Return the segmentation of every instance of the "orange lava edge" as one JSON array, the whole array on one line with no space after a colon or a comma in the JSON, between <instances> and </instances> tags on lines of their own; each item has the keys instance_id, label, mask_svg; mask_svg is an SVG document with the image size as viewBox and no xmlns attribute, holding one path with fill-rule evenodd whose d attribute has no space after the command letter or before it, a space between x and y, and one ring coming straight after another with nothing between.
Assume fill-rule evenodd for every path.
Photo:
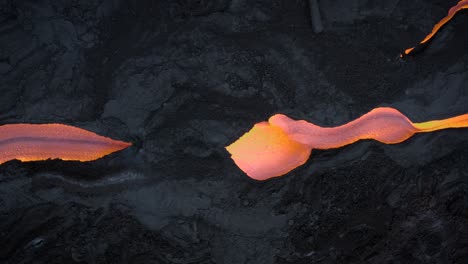
<instances>
[{"instance_id":1,"label":"orange lava edge","mask_svg":"<svg viewBox=\"0 0 468 264\"><path fill-rule=\"evenodd\" d=\"M429 34L418 44L420 45L424 44L431 40L442 27L447 23L455 16L457 12L464 9L468 9L468 0L461 0L460 2L449 10L448 15L439 21L433 28L430 34ZM415 50L416 47L412 47L405 50L400 56L402 58L408 55Z\"/></svg>"},{"instance_id":2,"label":"orange lava edge","mask_svg":"<svg viewBox=\"0 0 468 264\"><path fill-rule=\"evenodd\" d=\"M24 162L33 161L38 161L50 159L55 159L79 161L83 162L95 160L101 158L114 152L119 151L131 146L131 143L112 139L83 129L67 125L59 124L10 124L0 126L0 164L16 159Z\"/></svg>"}]
</instances>

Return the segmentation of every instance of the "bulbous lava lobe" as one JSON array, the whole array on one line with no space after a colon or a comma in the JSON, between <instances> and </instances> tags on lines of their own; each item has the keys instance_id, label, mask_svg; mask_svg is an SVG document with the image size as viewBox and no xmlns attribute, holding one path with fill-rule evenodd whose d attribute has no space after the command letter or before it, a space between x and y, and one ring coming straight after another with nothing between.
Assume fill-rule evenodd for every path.
<instances>
[{"instance_id":1,"label":"bulbous lava lobe","mask_svg":"<svg viewBox=\"0 0 468 264\"><path fill-rule=\"evenodd\" d=\"M232 158L238 167L246 173L250 177L257 180L264 180L283 175L295 168L303 164L308 160L312 148L306 145L291 140L287 134L280 128L273 126L266 122L261 122L254 125L254 127L233 143L225 148L230 153Z\"/></svg>"}]
</instances>

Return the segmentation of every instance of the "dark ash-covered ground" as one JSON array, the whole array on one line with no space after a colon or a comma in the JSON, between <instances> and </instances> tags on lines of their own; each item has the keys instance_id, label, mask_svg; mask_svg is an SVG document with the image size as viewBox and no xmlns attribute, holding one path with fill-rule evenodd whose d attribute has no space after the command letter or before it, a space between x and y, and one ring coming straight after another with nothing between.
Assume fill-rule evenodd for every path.
<instances>
[{"instance_id":1,"label":"dark ash-covered ground","mask_svg":"<svg viewBox=\"0 0 468 264\"><path fill-rule=\"evenodd\" d=\"M399 52L418 43L457 0L409 1L319 0L326 32L314 34L310 25L307 1L272 0L104 1L27 1L1 0L0 5L0 123L65 123L85 128L110 137L135 142L132 148L91 163L53 161L26 163L14 161L0 166L0 263L237 263L468 263L468 129L450 130L416 136L402 144L390 146L372 142L361 142L338 150L315 151L307 164L283 177L264 182L255 182L244 175L233 163L223 148L249 129L253 124L279 112L329 126L347 122L378 106L394 106L415 121L438 119L468 112L468 35L466 31L468 12L464 11L448 24L425 52L407 61L398 60Z\"/></svg>"}]
</instances>

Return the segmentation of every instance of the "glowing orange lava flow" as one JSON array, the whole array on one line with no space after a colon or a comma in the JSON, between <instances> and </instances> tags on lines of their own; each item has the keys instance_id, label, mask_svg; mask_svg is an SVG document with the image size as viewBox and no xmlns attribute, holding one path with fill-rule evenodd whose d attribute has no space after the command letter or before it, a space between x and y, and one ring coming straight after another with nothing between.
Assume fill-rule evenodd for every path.
<instances>
[{"instance_id":1,"label":"glowing orange lava flow","mask_svg":"<svg viewBox=\"0 0 468 264\"><path fill-rule=\"evenodd\" d=\"M22 161L35 161L51 159L73 160L80 161L90 161L98 159L109 154L129 147L131 143L115 140L101 136L89 131L75 127L61 124L10 124L0 126L0 164L15 159Z\"/></svg>"},{"instance_id":2,"label":"glowing orange lava flow","mask_svg":"<svg viewBox=\"0 0 468 264\"><path fill-rule=\"evenodd\" d=\"M259 123L233 143L226 148L237 166L253 179L264 180L283 175L306 162L310 155L312 149L325 149L338 148L355 142L362 139L373 139L386 144L394 144L402 142L416 133L427 132L449 128L455 128L468 127L468 114L442 120L437 120L420 123L413 123L404 115L396 109L387 107L376 108L355 120L343 125L335 127L321 127L303 120L294 120L282 114L277 114L273 116L266 122Z\"/></svg>"},{"instance_id":3,"label":"glowing orange lava flow","mask_svg":"<svg viewBox=\"0 0 468 264\"><path fill-rule=\"evenodd\" d=\"M460 0L457 5L453 6L449 11L447 16L445 17L434 26L431 33L426 36L416 47L409 48L404 51L400 56L402 58L409 55L418 50L425 47L428 42L432 39L439 30L455 16L457 12L463 9L468 9L468 0Z\"/></svg>"}]
</instances>

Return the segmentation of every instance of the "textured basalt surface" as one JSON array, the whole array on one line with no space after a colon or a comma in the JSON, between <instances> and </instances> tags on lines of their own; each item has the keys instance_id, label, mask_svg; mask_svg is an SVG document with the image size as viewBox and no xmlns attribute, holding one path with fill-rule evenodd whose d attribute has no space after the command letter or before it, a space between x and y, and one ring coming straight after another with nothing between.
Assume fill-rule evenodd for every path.
<instances>
[{"instance_id":1,"label":"textured basalt surface","mask_svg":"<svg viewBox=\"0 0 468 264\"><path fill-rule=\"evenodd\" d=\"M353 119L378 106L393 106L416 122L443 118L468 112L468 55L467 12L463 11L440 32L428 49L416 57L402 61L397 57L402 50L417 43L456 1L377 1L319 0L325 32L316 35L311 28L307 1L270 0L136 1L107 0L103 1L24 1L2 0L0 5L0 123L63 123L78 126L110 137L133 142L132 148L91 163L53 161L26 163L15 161L0 166L0 263L237 263L465 263L468 256L468 133L466 129L442 131L415 137L400 145L383 145L376 142L362 142L339 150L315 151L307 164L286 176L265 182L253 182L237 168L224 148L255 124L277 112L299 119L307 119L323 126L338 125Z\"/></svg>"}]
</instances>

